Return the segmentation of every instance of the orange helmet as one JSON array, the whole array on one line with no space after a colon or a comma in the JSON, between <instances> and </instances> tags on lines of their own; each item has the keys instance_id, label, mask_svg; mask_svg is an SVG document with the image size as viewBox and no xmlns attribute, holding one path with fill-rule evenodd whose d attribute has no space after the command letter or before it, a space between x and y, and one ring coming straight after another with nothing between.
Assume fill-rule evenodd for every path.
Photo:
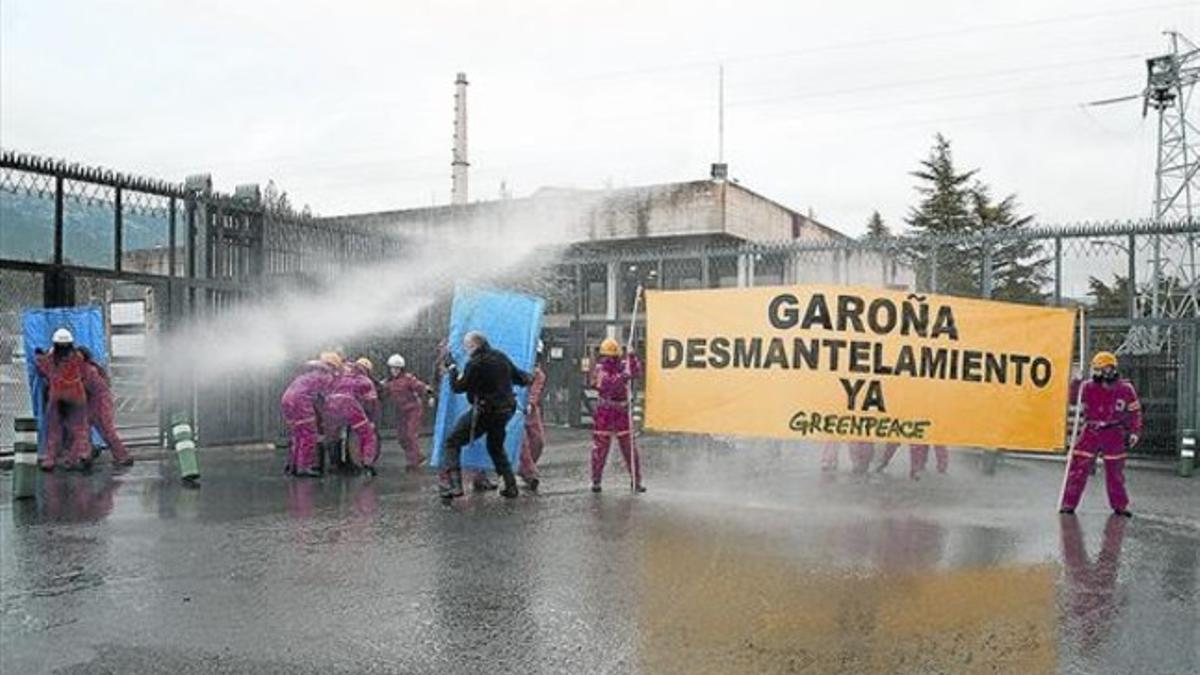
<instances>
[{"instance_id":1,"label":"orange helmet","mask_svg":"<svg viewBox=\"0 0 1200 675\"><path fill-rule=\"evenodd\" d=\"M371 360L365 357L360 357L354 362L359 366L365 369L368 374L373 372L373 364Z\"/></svg>"},{"instance_id":2,"label":"orange helmet","mask_svg":"<svg viewBox=\"0 0 1200 675\"><path fill-rule=\"evenodd\" d=\"M618 342L612 338L605 338L600 345L599 352L601 356L620 356L621 348Z\"/></svg>"},{"instance_id":3,"label":"orange helmet","mask_svg":"<svg viewBox=\"0 0 1200 675\"><path fill-rule=\"evenodd\" d=\"M1097 370L1101 370L1109 367L1116 368L1118 364L1118 359L1114 353L1106 351L1100 351L1095 354L1092 359L1091 364L1092 369Z\"/></svg>"},{"instance_id":4,"label":"orange helmet","mask_svg":"<svg viewBox=\"0 0 1200 675\"><path fill-rule=\"evenodd\" d=\"M328 351L326 352L322 352L319 356L319 361L338 369L342 368L345 365L343 360L336 352Z\"/></svg>"}]
</instances>

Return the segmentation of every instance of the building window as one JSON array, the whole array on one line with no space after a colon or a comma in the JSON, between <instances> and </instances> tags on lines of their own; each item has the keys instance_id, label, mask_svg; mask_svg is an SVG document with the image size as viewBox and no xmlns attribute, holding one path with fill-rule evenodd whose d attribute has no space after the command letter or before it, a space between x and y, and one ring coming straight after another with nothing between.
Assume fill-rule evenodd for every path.
<instances>
[{"instance_id":1,"label":"building window","mask_svg":"<svg viewBox=\"0 0 1200 675\"><path fill-rule=\"evenodd\" d=\"M545 295L547 299L547 314L574 314L576 310L577 295L576 290L576 268L572 265L560 265L553 268L549 281L551 286L546 289Z\"/></svg>"},{"instance_id":2,"label":"building window","mask_svg":"<svg viewBox=\"0 0 1200 675\"><path fill-rule=\"evenodd\" d=\"M607 266L603 264L590 264L580 266L580 271L583 295L583 301L582 314L602 315L607 313Z\"/></svg>"}]
</instances>

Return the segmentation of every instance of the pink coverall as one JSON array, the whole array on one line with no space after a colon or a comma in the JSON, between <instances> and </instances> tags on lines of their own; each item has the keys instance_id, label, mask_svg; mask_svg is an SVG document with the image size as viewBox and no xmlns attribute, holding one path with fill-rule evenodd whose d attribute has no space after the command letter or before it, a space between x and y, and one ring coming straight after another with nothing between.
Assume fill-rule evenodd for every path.
<instances>
[{"instance_id":1,"label":"pink coverall","mask_svg":"<svg viewBox=\"0 0 1200 675\"><path fill-rule=\"evenodd\" d=\"M930 445L913 445L911 448L911 464L910 473L915 476L926 469L927 462ZM932 447L935 454L936 462L936 468L938 473L946 473L948 468L949 456L948 449L942 445L934 445Z\"/></svg>"},{"instance_id":2,"label":"pink coverall","mask_svg":"<svg viewBox=\"0 0 1200 675\"><path fill-rule=\"evenodd\" d=\"M519 460L518 475L527 482L538 477L537 464L544 448L544 427L542 405L542 401L546 380L546 375L540 366L535 366L532 375L532 380L528 392L528 413L525 418L524 425L524 435Z\"/></svg>"},{"instance_id":3,"label":"pink coverall","mask_svg":"<svg viewBox=\"0 0 1200 675\"><path fill-rule=\"evenodd\" d=\"M910 477L916 478L920 472L924 471L927 464L929 445L910 445ZM933 446L935 454L938 473L945 473L948 468L949 455L947 447L941 445ZM890 462L900 447L899 444L892 443L886 445L878 470L883 470Z\"/></svg>"},{"instance_id":4,"label":"pink coverall","mask_svg":"<svg viewBox=\"0 0 1200 675\"><path fill-rule=\"evenodd\" d=\"M378 445L373 418L378 411L379 402L374 383L360 366L352 364L349 368L336 377L325 400L323 411L324 431L329 434L347 425L355 435L358 442L360 463L364 466L373 466L378 458Z\"/></svg>"},{"instance_id":5,"label":"pink coverall","mask_svg":"<svg viewBox=\"0 0 1200 675\"><path fill-rule=\"evenodd\" d=\"M1082 385L1082 429L1071 458L1066 487L1061 508L1074 510L1081 499L1097 453L1104 458L1109 506L1115 511L1125 511L1130 503L1124 484L1123 469L1127 455L1128 435L1139 435L1142 430L1142 417L1141 406L1134 387L1128 380L1121 379L1111 383L1088 381Z\"/></svg>"},{"instance_id":6,"label":"pink coverall","mask_svg":"<svg viewBox=\"0 0 1200 675\"><path fill-rule=\"evenodd\" d=\"M335 368L320 361L310 361L303 366L302 371L288 386L281 399L282 414L289 427L291 438L289 451L288 468L293 471L301 471L311 469L316 461L316 448L318 437L318 407L320 399L328 394L335 377Z\"/></svg>"},{"instance_id":7,"label":"pink coverall","mask_svg":"<svg viewBox=\"0 0 1200 675\"><path fill-rule=\"evenodd\" d=\"M875 449L874 444L865 442L853 442L848 444L848 452L853 473L866 473L874 456ZM838 466L838 455L839 443L833 442L825 442L822 446L822 455L821 462L823 470L830 471L836 470Z\"/></svg>"},{"instance_id":8,"label":"pink coverall","mask_svg":"<svg viewBox=\"0 0 1200 675\"><path fill-rule=\"evenodd\" d=\"M87 395L87 406L90 425L96 427L110 450L113 462L124 462L129 458L129 454L116 430L114 403L107 372L98 363L87 361L84 371L84 384Z\"/></svg>"},{"instance_id":9,"label":"pink coverall","mask_svg":"<svg viewBox=\"0 0 1200 675\"><path fill-rule=\"evenodd\" d=\"M640 459L633 446L633 440L629 422L629 382L640 375L641 365L636 356L631 354L624 359L613 357L602 357L593 370L591 378L593 386L599 393L594 413L593 448L591 462L592 484L600 484L611 444L612 437L616 436L624 460L640 480L641 476Z\"/></svg>"},{"instance_id":10,"label":"pink coverall","mask_svg":"<svg viewBox=\"0 0 1200 675\"><path fill-rule=\"evenodd\" d=\"M1065 610L1066 635L1077 636L1082 651L1092 651L1099 647L1110 637L1117 599L1117 584L1123 541L1128 520L1114 514L1109 516L1104 528L1101 546L1093 564L1089 557L1078 518L1062 518L1060 522L1062 555L1066 573L1065 588L1066 593Z\"/></svg>"},{"instance_id":11,"label":"pink coverall","mask_svg":"<svg viewBox=\"0 0 1200 675\"><path fill-rule=\"evenodd\" d=\"M91 449L89 434L87 401L86 392L82 380L86 363L82 354L74 349L64 356L58 356L52 352L37 355L35 361L37 371L47 380L48 398L46 409L46 451L41 463L44 469L52 469L64 443L64 433L69 436L68 462L72 464L90 461Z\"/></svg>"},{"instance_id":12,"label":"pink coverall","mask_svg":"<svg viewBox=\"0 0 1200 675\"><path fill-rule=\"evenodd\" d=\"M821 445L821 467L823 471L833 471L837 469L838 465L838 453L840 444L832 442L823 442Z\"/></svg>"},{"instance_id":13,"label":"pink coverall","mask_svg":"<svg viewBox=\"0 0 1200 675\"><path fill-rule=\"evenodd\" d=\"M423 424L425 403L430 391L429 386L410 373L404 372L398 376L387 380L383 385L386 393L394 403L397 415L397 438L405 453L408 467L417 468L424 462L425 458L420 449L419 436Z\"/></svg>"}]
</instances>

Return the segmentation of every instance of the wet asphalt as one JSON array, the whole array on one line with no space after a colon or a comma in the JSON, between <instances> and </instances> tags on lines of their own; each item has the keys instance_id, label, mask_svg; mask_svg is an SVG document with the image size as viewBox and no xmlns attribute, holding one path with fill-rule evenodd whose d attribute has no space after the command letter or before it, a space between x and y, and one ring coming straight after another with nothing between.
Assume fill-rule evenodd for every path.
<instances>
[{"instance_id":1,"label":"wet asphalt","mask_svg":"<svg viewBox=\"0 0 1200 675\"><path fill-rule=\"evenodd\" d=\"M89 474L42 475L37 500L12 502L9 472L0 473L0 672L347 673L1200 673L1200 478L1182 479L1164 471L1131 470L1128 481L1137 516L1129 521L1109 516L1099 473L1075 518L1053 512L1062 470L1057 463L1007 460L989 474L976 454L954 453L948 474L909 479L903 453L885 473L862 475L823 472L811 447L644 440L648 494L631 496L614 451L602 495L587 491L586 442L578 433L551 430L540 493L509 501L487 492L444 507L435 496L433 476L398 471L395 448L388 448L382 475L288 479L279 452L202 451L200 488L182 487L170 458L145 461L118 473L103 464Z\"/></svg>"}]
</instances>

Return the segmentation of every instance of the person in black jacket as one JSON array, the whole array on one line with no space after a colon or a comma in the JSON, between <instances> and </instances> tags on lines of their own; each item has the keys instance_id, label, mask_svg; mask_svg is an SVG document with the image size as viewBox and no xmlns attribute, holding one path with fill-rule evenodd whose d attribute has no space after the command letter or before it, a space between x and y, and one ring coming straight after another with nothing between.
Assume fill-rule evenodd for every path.
<instances>
[{"instance_id":1,"label":"person in black jacket","mask_svg":"<svg viewBox=\"0 0 1200 675\"><path fill-rule=\"evenodd\" d=\"M445 463L449 479L442 496L448 499L463 496L460 462L460 453L463 446L486 434L487 450L497 472L503 480L505 488L499 493L506 498L515 498L518 494L517 484L508 458L504 448L507 424L516 411L516 398L513 391L514 385L528 387L532 380L531 376L517 368L504 353L491 347L483 333L473 331L464 335L463 344L469 358L460 375L453 360L447 357L446 367L450 375L453 392L466 394L472 410L461 416L444 442Z\"/></svg>"}]
</instances>

